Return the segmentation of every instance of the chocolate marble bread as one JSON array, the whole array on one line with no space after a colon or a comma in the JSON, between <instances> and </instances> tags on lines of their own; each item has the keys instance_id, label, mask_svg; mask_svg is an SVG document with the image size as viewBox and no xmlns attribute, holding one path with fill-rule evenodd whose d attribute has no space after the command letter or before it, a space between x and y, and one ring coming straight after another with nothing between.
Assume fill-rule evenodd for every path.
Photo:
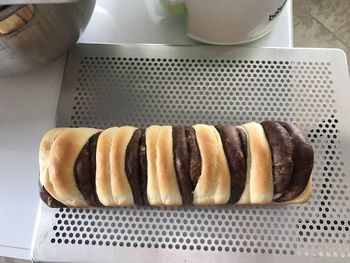
<instances>
[{"instance_id":1,"label":"chocolate marble bread","mask_svg":"<svg viewBox=\"0 0 350 263\"><path fill-rule=\"evenodd\" d=\"M185 204L202 205L294 203L304 203L309 199L311 192L311 173L313 165L313 150L310 144L295 125L279 121L265 121L260 124L253 122L238 126L226 125L215 126L200 124L191 127L177 126L150 126L146 130L128 126L111 128L104 130L89 128L56 128L47 132L40 145L39 161L40 165L40 197L50 207L128 206L139 205L176 206Z\"/></svg>"}]
</instances>

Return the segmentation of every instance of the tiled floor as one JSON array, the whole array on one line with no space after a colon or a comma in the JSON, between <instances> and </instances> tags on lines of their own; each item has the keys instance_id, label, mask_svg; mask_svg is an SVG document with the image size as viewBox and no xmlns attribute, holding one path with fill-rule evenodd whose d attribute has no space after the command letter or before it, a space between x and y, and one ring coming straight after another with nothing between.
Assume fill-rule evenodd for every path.
<instances>
[{"instance_id":1,"label":"tiled floor","mask_svg":"<svg viewBox=\"0 0 350 263\"><path fill-rule=\"evenodd\" d=\"M348 56L348 64L350 64L350 0L294 0L294 47L314 47L339 48L345 51Z\"/></svg>"},{"instance_id":2,"label":"tiled floor","mask_svg":"<svg viewBox=\"0 0 350 263\"><path fill-rule=\"evenodd\" d=\"M294 46L299 47L316 47L339 48L345 51L348 55L348 62L350 65L350 0L294 0ZM8 258L0 257L0 263L26 263L31 261L19 260Z\"/></svg>"}]
</instances>

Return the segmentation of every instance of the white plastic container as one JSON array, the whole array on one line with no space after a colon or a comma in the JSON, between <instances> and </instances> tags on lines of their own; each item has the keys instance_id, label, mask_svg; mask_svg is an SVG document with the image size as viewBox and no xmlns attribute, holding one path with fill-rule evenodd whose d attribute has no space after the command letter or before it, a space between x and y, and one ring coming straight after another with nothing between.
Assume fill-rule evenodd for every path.
<instances>
[{"instance_id":1,"label":"white plastic container","mask_svg":"<svg viewBox=\"0 0 350 263\"><path fill-rule=\"evenodd\" d=\"M212 44L223 45L240 44L250 42L261 37L270 31L276 23L277 19L287 0L161 0L171 7L177 8L181 5L185 5L187 12L187 30L188 36L199 41Z\"/></svg>"}]
</instances>

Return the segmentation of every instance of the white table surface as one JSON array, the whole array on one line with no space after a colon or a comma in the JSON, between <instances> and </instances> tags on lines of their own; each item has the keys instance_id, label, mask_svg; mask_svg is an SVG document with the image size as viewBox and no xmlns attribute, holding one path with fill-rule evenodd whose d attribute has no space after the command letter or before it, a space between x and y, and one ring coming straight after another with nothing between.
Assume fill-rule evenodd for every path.
<instances>
[{"instance_id":1,"label":"white table surface","mask_svg":"<svg viewBox=\"0 0 350 263\"><path fill-rule=\"evenodd\" d=\"M29 259L31 243L39 199L38 192L38 146L42 136L46 131L54 126L56 110L63 75L65 55L46 67L31 73L11 78L0 79L0 256L5 256ZM162 8L156 0L130 1L120 0L97 0L97 4L90 23L78 42L111 43L154 43L191 45L199 43L186 37L186 15L170 16ZM273 31L261 39L249 44L249 46L268 47L292 47L292 4L290 0L281 14L277 25ZM138 18L136 23L134 17Z\"/></svg>"}]
</instances>

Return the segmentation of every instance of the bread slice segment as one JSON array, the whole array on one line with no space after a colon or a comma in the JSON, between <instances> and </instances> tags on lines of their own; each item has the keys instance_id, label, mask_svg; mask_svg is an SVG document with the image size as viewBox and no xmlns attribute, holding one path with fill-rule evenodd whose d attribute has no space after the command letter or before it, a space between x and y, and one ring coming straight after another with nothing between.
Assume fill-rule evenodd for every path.
<instances>
[{"instance_id":1,"label":"bread slice segment","mask_svg":"<svg viewBox=\"0 0 350 263\"><path fill-rule=\"evenodd\" d=\"M177 181L174 163L173 149L172 126L162 126L159 131L157 140L156 151L156 159L157 177L160 196L162 201L162 205L182 205L182 199L181 195Z\"/></svg>"},{"instance_id":2,"label":"bread slice segment","mask_svg":"<svg viewBox=\"0 0 350 263\"><path fill-rule=\"evenodd\" d=\"M96 154L96 191L99 201L105 206L115 206L116 204L114 199L111 185L110 154L112 142L114 136L118 129L118 127L112 127L103 131L100 135L97 143Z\"/></svg>"},{"instance_id":3,"label":"bread slice segment","mask_svg":"<svg viewBox=\"0 0 350 263\"><path fill-rule=\"evenodd\" d=\"M72 128L66 130L55 139L51 147L49 155L49 168L48 166L50 180L53 185L44 185L49 193L54 192L57 200L66 205L72 207L86 207L88 204L79 190L76 183L74 173L74 168L75 162L81 150L92 135L93 135L101 130L91 128Z\"/></svg>"},{"instance_id":4,"label":"bread slice segment","mask_svg":"<svg viewBox=\"0 0 350 263\"><path fill-rule=\"evenodd\" d=\"M124 126L119 128L114 132L110 148L110 153L109 157L110 165L110 180L112 193L116 206L130 206L134 205L134 200L132 191L126 174L125 167L125 162L126 150L129 143L134 132L137 128L129 126Z\"/></svg>"},{"instance_id":5,"label":"bread slice segment","mask_svg":"<svg viewBox=\"0 0 350 263\"><path fill-rule=\"evenodd\" d=\"M230 195L230 174L226 158L220 137L220 136L215 127L210 125L199 124L192 127L196 130L196 136L202 162L201 169L201 174L197 184L193 193L193 203L196 205L204 205L225 204L228 202Z\"/></svg>"},{"instance_id":6,"label":"bread slice segment","mask_svg":"<svg viewBox=\"0 0 350 263\"><path fill-rule=\"evenodd\" d=\"M42 139L39 148L39 160L40 174L39 179L40 183L53 198L57 200L57 195L53 188L52 183L50 179L49 172L50 160L49 155L50 157L50 151L53 143L59 135L69 129L70 128L53 128L46 133ZM46 189L50 189L50 192Z\"/></svg>"},{"instance_id":7,"label":"bread slice segment","mask_svg":"<svg viewBox=\"0 0 350 263\"><path fill-rule=\"evenodd\" d=\"M154 125L147 128L145 133L146 141L147 168L147 198L150 205L163 205L160 191L158 183L157 166L157 142L159 135L161 127L162 126Z\"/></svg>"},{"instance_id":8,"label":"bread slice segment","mask_svg":"<svg viewBox=\"0 0 350 263\"><path fill-rule=\"evenodd\" d=\"M249 171L249 178L246 179L249 181L249 195L251 204L267 204L272 202L273 194L273 187L272 164L271 152L269 146L265 133L262 127L259 123L254 122L250 122L239 126L244 129L246 133L247 137L248 146L247 171Z\"/></svg>"}]
</instances>

